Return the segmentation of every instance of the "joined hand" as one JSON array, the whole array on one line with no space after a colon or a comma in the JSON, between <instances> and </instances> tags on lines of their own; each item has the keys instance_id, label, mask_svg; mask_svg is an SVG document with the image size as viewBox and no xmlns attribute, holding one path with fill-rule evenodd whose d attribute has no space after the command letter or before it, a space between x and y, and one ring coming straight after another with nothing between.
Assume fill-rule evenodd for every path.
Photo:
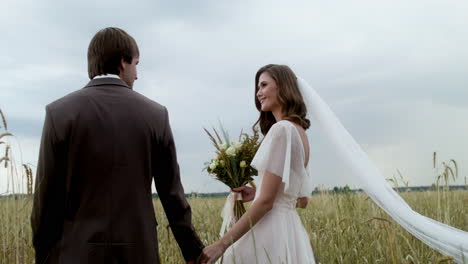
<instances>
[{"instance_id":1,"label":"joined hand","mask_svg":"<svg viewBox=\"0 0 468 264\"><path fill-rule=\"evenodd\" d=\"M221 241L219 241L209 246L204 248L202 253L198 259L197 262L199 264L211 264L218 260L224 253L227 248L226 247Z\"/></svg>"}]
</instances>

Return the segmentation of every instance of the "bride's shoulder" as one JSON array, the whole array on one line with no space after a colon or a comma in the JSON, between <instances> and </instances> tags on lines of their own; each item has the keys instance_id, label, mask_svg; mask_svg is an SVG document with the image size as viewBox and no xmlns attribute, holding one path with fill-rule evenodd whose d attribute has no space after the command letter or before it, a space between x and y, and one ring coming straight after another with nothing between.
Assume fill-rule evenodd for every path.
<instances>
[{"instance_id":1,"label":"bride's shoulder","mask_svg":"<svg viewBox=\"0 0 468 264\"><path fill-rule=\"evenodd\" d=\"M288 134L294 129L294 125L292 122L285 120L281 120L273 124L268 133L268 134L275 135Z\"/></svg>"},{"instance_id":2,"label":"bride's shoulder","mask_svg":"<svg viewBox=\"0 0 468 264\"><path fill-rule=\"evenodd\" d=\"M291 140L296 140L296 138L302 138L301 133L302 127L291 121L287 120L281 120L273 124L273 125L268 133L272 137L286 137Z\"/></svg>"},{"instance_id":3,"label":"bride's shoulder","mask_svg":"<svg viewBox=\"0 0 468 264\"><path fill-rule=\"evenodd\" d=\"M271 127L271 129L275 128L277 130L286 129L290 130L295 128L295 124L293 122L286 120L281 120L277 122Z\"/></svg>"}]
</instances>

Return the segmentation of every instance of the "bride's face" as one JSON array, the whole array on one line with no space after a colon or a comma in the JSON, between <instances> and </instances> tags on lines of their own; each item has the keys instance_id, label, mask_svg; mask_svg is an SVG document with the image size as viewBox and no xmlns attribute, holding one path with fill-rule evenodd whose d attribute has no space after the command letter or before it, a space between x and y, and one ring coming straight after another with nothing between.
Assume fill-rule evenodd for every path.
<instances>
[{"instance_id":1,"label":"bride's face","mask_svg":"<svg viewBox=\"0 0 468 264\"><path fill-rule=\"evenodd\" d=\"M256 95L261 105L261 111L271 111L273 112L279 108L280 108L280 104L279 104L277 95L278 91L277 85L274 79L267 72L263 72L259 77L258 86L258 90Z\"/></svg>"}]
</instances>

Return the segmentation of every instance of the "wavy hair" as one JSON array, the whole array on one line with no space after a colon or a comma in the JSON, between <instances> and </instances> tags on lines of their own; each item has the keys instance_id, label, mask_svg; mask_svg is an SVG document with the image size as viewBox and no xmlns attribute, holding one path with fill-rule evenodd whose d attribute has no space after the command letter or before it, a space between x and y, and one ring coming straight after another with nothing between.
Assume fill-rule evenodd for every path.
<instances>
[{"instance_id":1,"label":"wavy hair","mask_svg":"<svg viewBox=\"0 0 468 264\"><path fill-rule=\"evenodd\" d=\"M278 98L278 101L282 108L283 119L291 121L298 124L306 130L310 127L310 120L306 118L307 113L307 109L297 84L297 78L293 71L286 65L269 64L264 66L257 71L255 78L255 93L254 95L256 108L260 112L260 116L253 126L254 129L258 124L263 135L266 135L273 124L277 122L271 111L266 111L268 112L261 111L261 105L256 95L259 88L258 86L260 75L266 71L273 79L276 83L278 90L277 94Z\"/></svg>"}]
</instances>

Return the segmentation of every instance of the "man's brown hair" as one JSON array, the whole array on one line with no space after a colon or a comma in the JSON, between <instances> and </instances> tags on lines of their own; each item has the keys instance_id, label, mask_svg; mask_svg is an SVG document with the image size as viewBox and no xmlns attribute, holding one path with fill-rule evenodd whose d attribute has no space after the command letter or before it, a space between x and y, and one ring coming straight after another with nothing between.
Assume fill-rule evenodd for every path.
<instances>
[{"instance_id":1,"label":"man's brown hair","mask_svg":"<svg viewBox=\"0 0 468 264\"><path fill-rule=\"evenodd\" d=\"M97 32L89 44L87 58L88 56L88 74L90 79L92 79L96 76L106 74L114 74L119 75L120 71L120 63L122 58L126 63L131 63L133 58L139 57L139 50L135 40L130 35L120 28L108 27Z\"/></svg>"}]
</instances>

